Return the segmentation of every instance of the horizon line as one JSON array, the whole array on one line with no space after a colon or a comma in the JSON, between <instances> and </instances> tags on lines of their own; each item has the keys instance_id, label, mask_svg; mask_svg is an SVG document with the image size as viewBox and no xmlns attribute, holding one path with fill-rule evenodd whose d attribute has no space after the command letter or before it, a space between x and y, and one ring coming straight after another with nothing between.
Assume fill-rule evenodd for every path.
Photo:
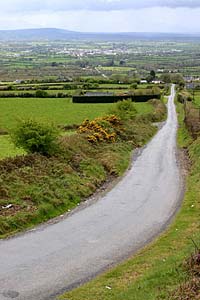
<instances>
[{"instance_id":1,"label":"horizon line","mask_svg":"<svg viewBox=\"0 0 200 300\"><path fill-rule=\"evenodd\" d=\"M35 30L62 30L74 33L91 34L171 34L190 35L199 35L200 33L200 32L172 32L160 31L162 32L156 31L125 31L119 32L121 31L105 32L98 31L92 32L82 31L70 30L65 28L49 27L31 27L29 28L24 28L6 29L0 29L0 31L16 31Z\"/></svg>"}]
</instances>

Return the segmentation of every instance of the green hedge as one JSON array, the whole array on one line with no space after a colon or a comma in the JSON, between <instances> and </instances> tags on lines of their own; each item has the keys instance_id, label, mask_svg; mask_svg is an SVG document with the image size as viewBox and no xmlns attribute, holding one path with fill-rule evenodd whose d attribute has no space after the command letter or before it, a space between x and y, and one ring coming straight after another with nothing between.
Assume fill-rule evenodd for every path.
<instances>
[{"instance_id":1,"label":"green hedge","mask_svg":"<svg viewBox=\"0 0 200 300\"><path fill-rule=\"evenodd\" d=\"M39 94L38 92L36 95L36 92L26 92L22 93L0 93L0 98L70 98L71 96L71 94L59 92L54 94L50 94L47 92L46 94L44 93Z\"/></svg>"},{"instance_id":2,"label":"green hedge","mask_svg":"<svg viewBox=\"0 0 200 300\"><path fill-rule=\"evenodd\" d=\"M126 99L130 99L135 102L146 102L150 100L151 99L160 99L162 95L158 94L150 94L148 95L123 95L105 96L82 96L73 96L72 101L73 99L73 103L113 103Z\"/></svg>"}]
</instances>

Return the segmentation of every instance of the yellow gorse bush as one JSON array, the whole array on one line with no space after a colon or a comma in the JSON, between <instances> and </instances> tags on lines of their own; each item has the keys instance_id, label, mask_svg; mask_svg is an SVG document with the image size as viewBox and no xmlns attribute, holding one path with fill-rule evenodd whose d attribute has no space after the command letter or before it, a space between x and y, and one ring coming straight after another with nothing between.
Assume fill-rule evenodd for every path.
<instances>
[{"instance_id":1,"label":"yellow gorse bush","mask_svg":"<svg viewBox=\"0 0 200 300\"><path fill-rule=\"evenodd\" d=\"M87 120L86 119L78 129L78 133L82 134L86 134L85 135L88 141L92 143L103 142L115 142L117 137L117 132L121 126L121 119L114 115L108 115L108 116L96 118L95 119L91 121Z\"/></svg>"}]
</instances>

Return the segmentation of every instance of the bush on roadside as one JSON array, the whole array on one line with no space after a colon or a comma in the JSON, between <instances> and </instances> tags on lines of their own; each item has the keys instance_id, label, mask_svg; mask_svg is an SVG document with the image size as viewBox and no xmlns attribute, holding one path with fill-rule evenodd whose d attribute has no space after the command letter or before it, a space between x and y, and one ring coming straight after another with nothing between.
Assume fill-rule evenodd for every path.
<instances>
[{"instance_id":1,"label":"bush on roadside","mask_svg":"<svg viewBox=\"0 0 200 300\"><path fill-rule=\"evenodd\" d=\"M83 134L85 135L88 141L93 143L102 142L115 142L117 137L117 133L120 129L121 125L121 121L117 116L113 115L103 117L94 119L93 121L85 120L82 124L78 129L78 133Z\"/></svg>"},{"instance_id":2,"label":"bush on roadside","mask_svg":"<svg viewBox=\"0 0 200 300\"><path fill-rule=\"evenodd\" d=\"M153 99L148 102L152 105L153 105L154 109L154 112L149 115L150 119L148 119L152 122L159 122L164 121L166 116L167 110L166 105L161 101L157 99Z\"/></svg>"},{"instance_id":3,"label":"bush on roadside","mask_svg":"<svg viewBox=\"0 0 200 300\"><path fill-rule=\"evenodd\" d=\"M12 139L15 145L22 148L29 153L39 153L46 156L49 156L54 154L58 148L58 146L56 142L58 136L58 132L56 128L50 124L48 124L40 123L30 119L31 120L24 120L20 121L18 125L14 131L11 134Z\"/></svg>"},{"instance_id":4,"label":"bush on roadside","mask_svg":"<svg viewBox=\"0 0 200 300\"><path fill-rule=\"evenodd\" d=\"M129 100L125 100L117 102L116 106L115 108L111 110L111 113L116 115L117 116L121 119L123 120L127 120L134 119L137 113L137 111L134 106L134 104L131 99L127 99Z\"/></svg>"},{"instance_id":5,"label":"bush on roadside","mask_svg":"<svg viewBox=\"0 0 200 300\"><path fill-rule=\"evenodd\" d=\"M183 103L185 103L187 101L192 101L192 95L188 92L186 90L182 90L184 91L179 92L177 96L177 98L178 102Z\"/></svg>"}]
</instances>

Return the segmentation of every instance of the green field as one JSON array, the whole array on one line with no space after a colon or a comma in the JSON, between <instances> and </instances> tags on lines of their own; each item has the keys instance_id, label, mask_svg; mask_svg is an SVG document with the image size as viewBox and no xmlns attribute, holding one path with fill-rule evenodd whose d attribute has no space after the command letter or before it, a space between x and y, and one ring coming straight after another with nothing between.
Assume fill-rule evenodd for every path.
<instances>
[{"instance_id":1,"label":"green field","mask_svg":"<svg viewBox=\"0 0 200 300\"><path fill-rule=\"evenodd\" d=\"M16 126L17 122L20 118L33 118L38 120L49 121L59 125L80 124L83 120L87 118L92 119L96 117L107 113L109 109L114 105L112 104L76 104L70 103L71 99L66 99L36 98L2 98L0 101L0 128L8 129L12 129Z\"/></svg>"},{"instance_id":2,"label":"green field","mask_svg":"<svg viewBox=\"0 0 200 300\"><path fill-rule=\"evenodd\" d=\"M134 105L138 113L138 114L142 115L140 114L145 114L153 112L153 106L151 104L147 103L135 103Z\"/></svg>"},{"instance_id":3,"label":"green field","mask_svg":"<svg viewBox=\"0 0 200 300\"><path fill-rule=\"evenodd\" d=\"M99 68L99 70L104 71L115 71L119 72L128 71L132 70L135 71L135 68L130 67L114 66L107 66Z\"/></svg>"},{"instance_id":4,"label":"green field","mask_svg":"<svg viewBox=\"0 0 200 300\"><path fill-rule=\"evenodd\" d=\"M57 125L61 125L80 124L85 118L93 119L98 116L102 115L107 114L114 104L75 104L70 102L70 99L65 99L37 98L2 98L0 101L0 128L11 129L15 127L18 119L23 118L34 118L40 120L49 121L54 123ZM137 103L135 105L139 113L147 113L152 111L152 106L147 103Z\"/></svg>"}]
</instances>

